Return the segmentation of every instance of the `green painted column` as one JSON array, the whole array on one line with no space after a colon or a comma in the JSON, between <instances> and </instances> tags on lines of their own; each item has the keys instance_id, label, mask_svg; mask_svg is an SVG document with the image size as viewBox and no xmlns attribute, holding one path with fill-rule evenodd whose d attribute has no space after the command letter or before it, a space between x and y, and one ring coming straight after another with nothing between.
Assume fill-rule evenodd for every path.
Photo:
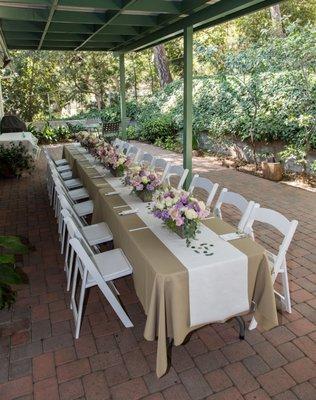
<instances>
[{"instance_id":1,"label":"green painted column","mask_svg":"<svg viewBox=\"0 0 316 400\"><path fill-rule=\"evenodd\" d=\"M185 183L185 188L188 188L192 178L192 108L192 96L193 84L192 86L193 78L193 27L191 26L184 29L184 116L183 147L183 167L189 169L189 173Z\"/></svg>"},{"instance_id":2,"label":"green painted column","mask_svg":"<svg viewBox=\"0 0 316 400\"><path fill-rule=\"evenodd\" d=\"M126 133L126 93L125 72L125 59L124 54L120 54L119 57L120 80L120 99L121 119L121 126L122 136L125 137Z\"/></svg>"}]
</instances>

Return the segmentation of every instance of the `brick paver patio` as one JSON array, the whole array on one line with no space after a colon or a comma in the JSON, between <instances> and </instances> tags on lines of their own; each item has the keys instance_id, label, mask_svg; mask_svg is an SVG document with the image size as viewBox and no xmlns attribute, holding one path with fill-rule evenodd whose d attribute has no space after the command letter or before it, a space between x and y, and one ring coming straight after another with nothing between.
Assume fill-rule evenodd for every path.
<instances>
[{"instance_id":1,"label":"brick paver patio","mask_svg":"<svg viewBox=\"0 0 316 400\"><path fill-rule=\"evenodd\" d=\"M12 311L0 311L0 399L70 400L75 399L106 400L135 400L139 399L164 400L206 399L211 400L263 400L272 398L278 400L315 400L316 323L316 272L316 198L315 194L271 182L222 167L209 157L193 159L195 171L207 176L213 181L258 202L263 206L270 207L299 220L299 226L288 255L289 274L293 307L293 314L280 313L278 327L268 332L253 331L247 333L245 341L239 341L235 322L209 325L194 333L187 344L172 349L171 367L167 375L158 380L155 371L156 344L145 341L142 336L145 316L133 289L132 278L121 280L118 285L125 305L135 325L134 329L124 329L97 290L91 290L79 341L73 338L72 314L68 306L68 295L65 291L65 278L57 235L56 222L48 202L45 184L45 163L42 159L35 173L20 180L0 181L0 234L17 234L27 238L37 248L23 259L22 265L29 278L29 284L18 288L18 299ZM276 247L277 234L267 228L259 233L266 246ZM181 156L142 144L145 148L180 162ZM59 156L61 147L55 146L54 150Z\"/></svg>"}]
</instances>

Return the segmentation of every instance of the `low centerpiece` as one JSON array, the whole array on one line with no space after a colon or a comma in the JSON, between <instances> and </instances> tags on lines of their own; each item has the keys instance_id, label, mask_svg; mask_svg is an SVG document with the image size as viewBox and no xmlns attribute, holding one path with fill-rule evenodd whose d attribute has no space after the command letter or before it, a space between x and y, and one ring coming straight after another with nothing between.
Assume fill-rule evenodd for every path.
<instances>
[{"instance_id":1,"label":"low centerpiece","mask_svg":"<svg viewBox=\"0 0 316 400\"><path fill-rule=\"evenodd\" d=\"M178 234L182 238L186 238L188 247L189 243L189 239L194 239L198 231L198 227L202 220L206 218L210 213L208 209L206 209L205 203L193 197L190 193L183 190L179 190L171 187L169 187L157 192L153 197L154 205L152 211L155 216L163 221L167 228Z\"/></svg>"},{"instance_id":2,"label":"low centerpiece","mask_svg":"<svg viewBox=\"0 0 316 400\"><path fill-rule=\"evenodd\" d=\"M90 152L97 146L100 141L99 134L97 133L91 133L84 131L82 131L76 134L76 139L80 142L81 146L85 148Z\"/></svg>"},{"instance_id":3,"label":"low centerpiece","mask_svg":"<svg viewBox=\"0 0 316 400\"><path fill-rule=\"evenodd\" d=\"M126 175L129 183L132 187L132 191L140 198L145 202L151 202L153 197L154 192L156 191L161 184L161 182L158 176L154 170L145 165L137 166L130 169L131 173Z\"/></svg>"},{"instance_id":4,"label":"low centerpiece","mask_svg":"<svg viewBox=\"0 0 316 400\"><path fill-rule=\"evenodd\" d=\"M131 159L127 156L124 154L117 151L114 147L110 147L107 152L108 153L104 156L104 160L103 162L105 166L109 169L113 176L117 177L121 177L124 175L125 171L131 164Z\"/></svg>"}]
</instances>

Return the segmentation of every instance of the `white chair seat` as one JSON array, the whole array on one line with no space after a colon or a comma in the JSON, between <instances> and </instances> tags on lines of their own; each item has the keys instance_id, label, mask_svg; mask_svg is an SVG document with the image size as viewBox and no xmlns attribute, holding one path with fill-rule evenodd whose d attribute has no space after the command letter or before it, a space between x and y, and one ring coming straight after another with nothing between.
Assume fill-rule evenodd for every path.
<instances>
[{"instance_id":1,"label":"white chair seat","mask_svg":"<svg viewBox=\"0 0 316 400\"><path fill-rule=\"evenodd\" d=\"M62 172L60 175L63 180L68 180L73 178L73 174L72 171L65 171L67 172Z\"/></svg>"},{"instance_id":2,"label":"white chair seat","mask_svg":"<svg viewBox=\"0 0 316 400\"><path fill-rule=\"evenodd\" d=\"M73 189L82 187L83 186L82 182L78 179L76 178L72 178L74 179L69 179L64 182L65 186L69 189Z\"/></svg>"},{"instance_id":3,"label":"white chair seat","mask_svg":"<svg viewBox=\"0 0 316 400\"><path fill-rule=\"evenodd\" d=\"M83 234L87 241L90 246L98 245L98 244L106 242L111 241L113 240L113 236L111 231L106 223L102 222L102 223L95 224L86 226L82 228L82 230Z\"/></svg>"},{"instance_id":4,"label":"white chair seat","mask_svg":"<svg viewBox=\"0 0 316 400\"><path fill-rule=\"evenodd\" d=\"M65 159L61 159L59 160L54 160L55 165L58 166L67 165L67 164L69 165L67 160Z\"/></svg>"},{"instance_id":5,"label":"white chair seat","mask_svg":"<svg viewBox=\"0 0 316 400\"><path fill-rule=\"evenodd\" d=\"M110 281L130 274L134 271L121 249L115 249L94 255L94 259L96 263L98 269L105 281ZM88 276L87 283L89 285L96 283L90 273Z\"/></svg>"},{"instance_id":6,"label":"white chair seat","mask_svg":"<svg viewBox=\"0 0 316 400\"><path fill-rule=\"evenodd\" d=\"M93 213L93 203L92 199L87 201L72 205L75 211L79 217L84 217L82 216L88 215Z\"/></svg>"},{"instance_id":7,"label":"white chair seat","mask_svg":"<svg viewBox=\"0 0 316 400\"><path fill-rule=\"evenodd\" d=\"M83 154L88 153L88 152L85 148L81 147L75 150L77 150L77 151Z\"/></svg>"},{"instance_id":8,"label":"white chair seat","mask_svg":"<svg viewBox=\"0 0 316 400\"><path fill-rule=\"evenodd\" d=\"M75 201L87 198L89 197L89 194L85 188L80 188L78 189L70 190L68 193L70 197L73 201ZM65 184L67 182L66 180Z\"/></svg>"},{"instance_id":9,"label":"white chair seat","mask_svg":"<svg viewBox=\"0 0 316 400\"><path fill-rule=\"evenodd\" d=\"M62 165L60 166L56 166L57 171L61 173L61 172L70 171L71 171L71 169L70 165Z\"/></svg>"}]
</instances>

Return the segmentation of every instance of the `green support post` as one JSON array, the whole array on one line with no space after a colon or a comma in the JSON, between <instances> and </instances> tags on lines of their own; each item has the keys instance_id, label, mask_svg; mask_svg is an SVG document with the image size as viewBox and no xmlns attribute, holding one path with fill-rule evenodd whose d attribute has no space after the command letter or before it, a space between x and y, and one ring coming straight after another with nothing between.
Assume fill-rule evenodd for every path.
<instances>
[{"instance_id":1,"label":"green support post","mask_svg":"<svg viewBox=\"0 0 316 400\"><path fill-rule=\"evenodd\" d=\"M121 119L121 127L122 137L125 138L126 134L126 94L125 73L125 59L124 54L120 54L119 57L120 77L120 99Z\"/></svg>"},{"instance_id":2,"label":"green support post","mask_svg":"<svg viewBox=\"0 0 316 400\"><path fill-rule=\"evenodd\" d=\"M183 167L189 169L189 173L186 180L185 184L185 188L188 188L192 178L192 109L193 73L193 27L191 26L184 29L184 98L184 120L183 143Z\"/></svg>"}]
</instances>

